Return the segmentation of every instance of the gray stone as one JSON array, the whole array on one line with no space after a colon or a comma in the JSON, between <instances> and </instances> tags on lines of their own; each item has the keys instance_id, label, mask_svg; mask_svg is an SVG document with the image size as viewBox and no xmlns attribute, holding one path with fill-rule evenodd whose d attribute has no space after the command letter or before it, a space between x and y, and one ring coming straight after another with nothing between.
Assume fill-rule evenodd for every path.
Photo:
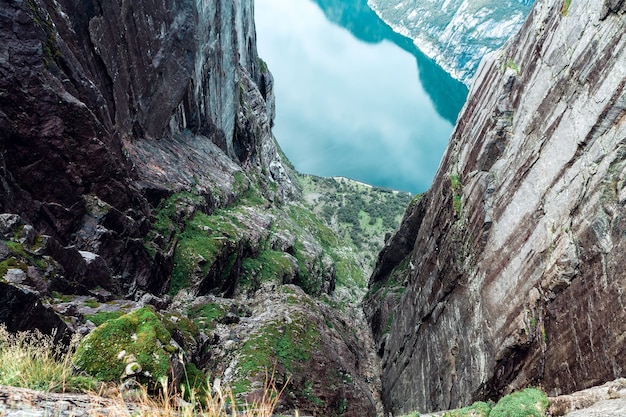
<instances>
[{"instance_id":1,"label":"gray stone","mask_svg":"<svg viewBox=\"0 0 626 417\"><path fill-rule=\"evenodd\" d=\"M23 223L19 215L15 214L6 213L2 213L0 216L0 234L4 239L8 239L13 238L15 234L18 229Z\"/></svg>"},{"instance_id":2,"label":"gray stone","mask_svg":"<svg viewBox=\"0 0 626 417\"><path fill-rule=\"evenodd\" d=\"M404 277L408 285L395 311L383 353L383 400L391 412L443 410L465 405L479 399L494 399L528 385L540 385L551 395L567 393L621 376L626 360L620 336L625 330L626 310L622 294L626 288L626 271L623 266L625 248L626 212L622 203L626 168L626 122L624 100L626 84L626 21L620 13L603 16L604 1L584 0L573 2L564 16L561 0L538 0L520 32L499 51L484 58L432 186L405 222L419 210L425 214L409 228L403 228L387 242L370 284L384 283L401 262L411 265ZM520 71L506 69L512 61Z\"/></svg>"}]
</instances>

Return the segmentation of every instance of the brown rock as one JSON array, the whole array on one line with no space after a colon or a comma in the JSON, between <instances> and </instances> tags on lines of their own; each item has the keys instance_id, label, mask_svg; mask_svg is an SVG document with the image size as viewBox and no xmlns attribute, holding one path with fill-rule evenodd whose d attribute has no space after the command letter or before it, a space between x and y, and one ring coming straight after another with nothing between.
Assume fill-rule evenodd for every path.
<instances>
[{"instance_id":1,"label":"brown rock","mask_svg":"<svg viewBox=\"0 0 626 417\"><path fill-rule=\"evenodd\" d=\"M420 200L424 213L411 234L412 251L404 260L416 267L406 275L408 285L393 320L383 357L383 396L387 410L397 413L417 409L423 411L449 409L480 399L496 398L527 385L540 385L552 395L574 391L620 376L626 364L622 339L626 317L622 295L626 287L626 275L623 268L626 193L624 187L626 120L626 27L621 6L606 16L602 9L611 2L582 1L572 2L565 16L561 1L541 0L536 3L520 33L501 50L484 59L431 190ZM403 248L407 233L403 230L388 242L371 284L386 279L397 264L390 253L394 247Z\"/></svg>"}]
</instances>

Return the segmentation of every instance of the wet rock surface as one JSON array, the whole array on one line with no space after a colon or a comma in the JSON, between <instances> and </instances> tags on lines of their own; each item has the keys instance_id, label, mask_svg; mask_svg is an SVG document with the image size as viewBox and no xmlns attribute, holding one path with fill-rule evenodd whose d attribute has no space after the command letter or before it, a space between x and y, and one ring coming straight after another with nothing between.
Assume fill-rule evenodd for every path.
<instances>
[{"instance_id":1,"label":"wet rock surface","mask_svg":"<svg viewBox=\"0 0 626 417\"><path fill-rule=\"evenodd\" d=\"M625 365L622 338L625 320L622 294L626 284L623 268L623 188L625 122L626 48L624 8L611 2L573 1L566 10L560 1L537 1L520 33L501 50L484 59L431 190L419 202L423 217L412 227L410 254L401 261L415 267L405 274L407 287L389 329L383 356L383 397L387 411L451 409L479 399L496 398L521 387L540 384L551 395L571 392L620 376ZM370 285L387 280L405 251L407 233L403 229L388 241ZM405 222L417 212L410 211Z\"/></svg>"}]
</instances>

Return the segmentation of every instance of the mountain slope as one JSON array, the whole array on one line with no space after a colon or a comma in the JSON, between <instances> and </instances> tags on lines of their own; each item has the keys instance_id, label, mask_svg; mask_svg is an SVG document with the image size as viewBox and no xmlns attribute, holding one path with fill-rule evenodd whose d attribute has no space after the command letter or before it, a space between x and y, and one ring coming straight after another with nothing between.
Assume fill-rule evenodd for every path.
<instances>
[{"instance_id":1,"label":"mountain slope","mask_svg":"<svg viewBox=\"0 0 626 417\"><path fill-rule=\"evenodd\" d=\"M383 399L389 411L449 409L479 399L493 398L527 385L540 385L552 395L588 387L621 376L625 367L623 338L625 317L622 293L626 287L624 268L624 183L626 124L626 4L622 1L571 1L543 0L536 3L519 34L502 49L485 57L431 189L408 211L399 230L382 251L370 281L370 297L365 301L373 329L388 329L377 334L383 357ZM406 289L398 302L380 288L405 283Z\"/></svg>"},{"instance_id":2,"label":"mountain slope","mask_svg":"<svg viewBox=\"0 0 626 417\"><path fill-rule=\"evenodd\" d=\"M362 276L349 249L304 203L294 171L281 153L271 131L274 115L273 78L257 54L253 0L101 2L97 0L7 0L0 5L0 321L11 332L37 328L65 343L73 333L84 336L74 367L117 384L132 378L155 388L159 377L169 376L176 386L189 369L204 382L207 375L234 385L239 399L255 393L273 366L285 389L281 409L329 415L376 415L376 360L368 358L366 327L353 320L351 300L333 297L337 283L350 283ZM119 352L132 348L139 362L148 374L126 375ZM145 323L147 332L138 337L137 322Z\"/></svg>"},{"instance_id":3,"label":"mountain slope","mask_svg":"<svg viewBox=\"0 0 626 417\"><path fill-rule=\"evenodd\" d=\"M367 0L369 4L383 20L397 32L414 40L417 47L430 58L434 60L445 70L455 78L469 85L473 78L481 59L485 54L498 48L520 28L534 0L515 0L499 1L483 0L479 1L459 0L441 0L425 2L389 0Z\"/></svg>"}]
</instances>

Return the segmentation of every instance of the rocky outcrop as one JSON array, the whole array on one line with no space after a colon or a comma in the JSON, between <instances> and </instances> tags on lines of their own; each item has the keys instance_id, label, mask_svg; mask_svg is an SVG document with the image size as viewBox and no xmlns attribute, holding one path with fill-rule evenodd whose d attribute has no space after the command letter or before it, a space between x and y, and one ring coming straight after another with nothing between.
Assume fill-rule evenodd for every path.
<instances>
[{"instance_id":1,"label":"rocky outcrop","mask_svg":"<svg viewBox=\"0 0 626 417\"><path fill-rule=\"evenodd\" d=\"M234 185L234 172L251 173L266 185L270 199L285 200L294 190L270 131L274 112L273 79L257 56L252 1L220 1L199 4L191 0L158 2L149 0L132 3L88 1L11 0L0 5L1 30L0 35L0 149L0 212L17 213L39 232L50 235L64 247L71 246L100 255L123 294L161 289L167 272L167 254L149 255L142 242L151 225L150 209L174 191L191 190L206 195L212 209L235 200L238 190Z\"/></svg>"},{"instance_id":2,"label":"rocky outcrop","mask_svg":"<svg viewBox=\"0 0 626 417\"><path fill-rule=\"evenodd\" d=\"M464 0L442 0L425 2L390 0L368 0L368 4L394 31L414 40L415 45L427 56L435 61L446 71L456 79L470 85L482 57L486 54L502 46L521 26L534 0L483 1L479 2Z\"/></svg>"},{"instance_id":3,"label":"rocky outcrop","mask_svg":"<svg viewBox=\"0 0 626 417\"><path fill-rule=\"evenodd\" d=\"M220 375L224 383L239 390L235 393L240 396L242 387L248 387L245 397L250 401L263 389L265 380L271 375L279 389L284 389L277 411L281 414L293 415L297 411L303 415L338 416L376 416L379 392L376 382L379 375L375 359L369 357L369 336L363 327L354 324L359 322L351 309L339 311L307 295L298 286L265 284L250 299L225 300L210 296L180 299L180 306L186 308L200 325L208 324L211 315L217 316L209 335L210 344L206 349L206 358L215 375Z\"/></svg>"},{"instance_id":4,"label":"rocky outcrop","mask_svg":"<svg viewBox=\"0 0 626 417\"><path fill-rule=\"evenodd\" d=\"M623 268L624 238L624 140L626 136L626 5L621 1L537 1L520 33L503 48L484 59L431 189L408 214L403 226L382 251L370 286L385 282L402 260L409 265L405 278L407 286L390 325L383 356L383 399L389 411L449 409L479 399L495 398L525 385L540 385L552 395L571 392L622 376L625 365L622 338L625 319L623 296L626 280Z\"/></svg>"}]
</instances>

